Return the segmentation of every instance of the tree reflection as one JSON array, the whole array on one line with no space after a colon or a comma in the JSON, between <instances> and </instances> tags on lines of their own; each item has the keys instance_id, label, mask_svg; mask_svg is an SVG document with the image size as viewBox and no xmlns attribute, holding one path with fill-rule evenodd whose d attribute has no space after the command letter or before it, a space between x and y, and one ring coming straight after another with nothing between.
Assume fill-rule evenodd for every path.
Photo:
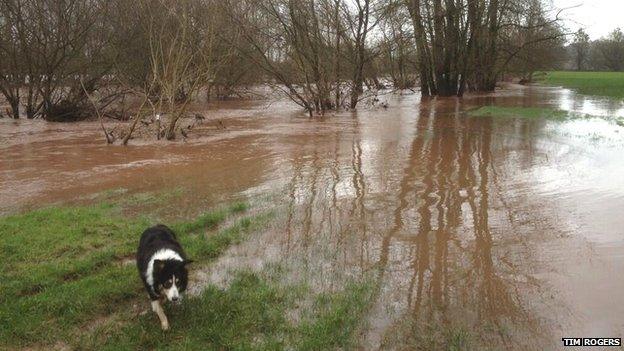
<instances>
[{"instance_id":1,"label":"tree reflection","mask_svg":"<svg viewBox=\"0 0 624 351\"><path fill-rule=\"evenodd\" d=\"M309 148L295 148L290 156L293 174L287 187L289 200L286 219L288 244L282 249L301 264L298 274L312 280L321 288L339 286L346 278L374 272L376 292L370 318L379 319L375 324L378 330L368 333L382 333L386 335L377 339L379 343L436 348L444 346L453 330L467 329L477 341L503 348L533 345L547 334L547 330L525 302L532 289L540 285L523 264L524 257L509 258L509 253L518 251L513 245L527 245L515 236L513 217L508 215L508 201L503 198L497 165L507 156L493 144L493 120L467 118L461 114L458 100L421 103L408 147L400 150L395 142L379 143L378 129L368 127L366 118L356 116L350 125L323 140L310 140ZM384 169L388 164L395 168L390 170Z\"/></svg>"}]
</instances>

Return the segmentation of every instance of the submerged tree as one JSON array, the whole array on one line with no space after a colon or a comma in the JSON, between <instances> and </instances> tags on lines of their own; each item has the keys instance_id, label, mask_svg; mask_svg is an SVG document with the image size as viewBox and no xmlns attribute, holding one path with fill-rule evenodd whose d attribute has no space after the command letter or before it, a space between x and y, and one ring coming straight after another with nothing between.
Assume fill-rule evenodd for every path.
<instances>
[{"instance_id":1,"label":"submerged tree","mask_svg":"<svg viewBox=\"0 0 624 351\"><path fill-rule=\"evenodd\" d=\"M143 103L124 138L124 144L128 142L137 124L145 114L142 108L148 103L152 108L150 112L156 115L167 117L167 124L163 132L165 138L171 140L175 138L177 121L186 113L190 101L197 93L201 87L205 86L213 73L215 59L212 48L214 39L212 23L204 15L201 1L187 0L168 3L151 0L138 1L137 15L144 27L144 31L147 35L149 46L149 69L142 84ZM162 131L158 130L158 138Z\"/></svg>"},{"instance_id":2,"label":"submerged tree","mask_svg":"<svg viewBox=\"0 0 624 351\"><path fill-rule=\"evenodd\" d=\"M525 40L516 33L527 32L542 33L544 28L554 28L559 20L557 16L549 18L540 0L491 0L487 1L467 0L405 0L411 16L419 61L421 92L423 96L437 95L442 96L462 95L466 89L481 91L493 91L500 75L511 61L535 43L559 39L565 35L561 31L554 37L551 32L544 36L535 35L531 40Z\"/></svg>"},{"instance_id":3,"label":"submerged tree","mask_svg":"<svg viewBox=\"0 0 624 351\"><path fill-rule=\"evenodd\" d=\"M363 96L367 68L371 67L377 52L372 49L370 36L383 16L385 6L381 1L365 0L348 1L344 0L248 0L241 2L232 2L227 5L232 20L244 28L242 34L243 42L238 45L244 49L240 51L247 55L275 82L275 86L310 113L322 114L326 111L340 108L343 104L354 109ZM344 98L348 98L348 102L344 103Z\"/></svg>"},{"instance_id":4,"label":"submerged tree","mask_svg":"<svg viewBox=\"0 0 624 351\"><path fill-rule=\"evenodd\" d=\"M379 75L387 76L391 81L395 89L410 89L415 86L418 75L418 61L416 48L416 44L414 40L413 28L410 24L410 14L404 6L393 6L388 9L388 14L381 23L380 28L381 34L383 38L379 44L380 55L377 61Z\"/></svg>"},{"instance_id":5,"label":"submerged tree","mask_svg":"<svg viewBox=\"0 0 624 351\"><path fill-rule=\"evenodd\" d=\"M283 93L312 115L342 108L355 109L362 100L374 97L391 82L394 89L413 88L419 80L422 96L461 96L466 90L492 91L503 72L525 73L544 67L551 61L564 34L541 0L228 0L139 0L0 0L0 92L11 108L7 115L62 121L78 120L95 115L128 120L130 107L135 117L123 136L126 143L146 115L160 115L167 124L157 137L175 138L178 122L187 112L190 101L205 93L206 97L226 98L253 84L263 84ZM592 46L592 60L607 68L619 69L622 32L616 33Z\"/></svg>"},{"instance_id":6,"label":"submerged tree","mask_svg":"<svg viewBox=\"0 0 624 351\"><path fill-rule=\"evenodd\" d=\"M108 72L110 65L103 52L107 47L106 37L97 35L106 32L105 20L109 9L108 2L96 0L87 1L69 0L3 0L0 4L2 38L0 44L0 90L10 104L15 118L20 116L19 106L24 104L26 116L30 118L40 117L50 120L76 120L83 119L91 113L81 82L91 92Z\"/></svg>"}]
</instances>

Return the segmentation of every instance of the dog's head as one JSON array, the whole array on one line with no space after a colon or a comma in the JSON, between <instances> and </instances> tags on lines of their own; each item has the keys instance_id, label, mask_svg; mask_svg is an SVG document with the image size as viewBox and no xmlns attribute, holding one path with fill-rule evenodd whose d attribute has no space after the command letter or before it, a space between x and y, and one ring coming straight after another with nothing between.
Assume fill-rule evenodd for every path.
<instances>
[{"instance_id":1,"label":"dog's head","mask_svg":"<svg viewBox=\"0 0 624 351\"><path fill-rule=\"evenodd\" d=\"M181 299L181 294L186 290L188 281L188 272L186 266L193 261L187 260L182 261L178 260L154 260L154 285L157 291L158 291L170 301L176 302Z\"/></svg>"}]
</instances>

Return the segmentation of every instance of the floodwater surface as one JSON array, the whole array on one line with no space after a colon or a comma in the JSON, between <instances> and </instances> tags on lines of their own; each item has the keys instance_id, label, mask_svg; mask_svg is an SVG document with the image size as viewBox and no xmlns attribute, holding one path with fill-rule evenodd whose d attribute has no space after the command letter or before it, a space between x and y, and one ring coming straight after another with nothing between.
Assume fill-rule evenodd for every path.
<instances>
[{"instance_id":1,"label":"floodwater surface","mask_svg":"<svg viewBox=\"0 0 624 351\"><path fill-rule=\"evenodd\" d=\"M490 95L420 101L417 95L386 95L390 108L362 107L356 112L346 112L310 119L289 103L234 102L206 112L209 118L186 142L136 142L129 147L105 145L96 123L65 124L0 120L0 214L31 207L80 200L109 189L124 188L134 192L179 188L186 190L175 206L180 215L239 198L274 209L277 217L270 227L229 252L208 271L197 276L218 283L227 280L229 270L239 267L260 267L267 262L283 263L291 279L306 281L319 291L339 289L348 279L371 278L374 288L373 300L357 336L359 349L442 349L439 340L466 340L476 349L544 350L561 348L561 337L624 337L624 128L610 120L624 114L622 102L579 96L565 89L538 87L512 87ZM592 114L602 117L567 121L467 116L466 110L492 104L503 106L548 107ZM216 118L224 122L226 130L211 127Z\"/></svg>"}]
</instances>

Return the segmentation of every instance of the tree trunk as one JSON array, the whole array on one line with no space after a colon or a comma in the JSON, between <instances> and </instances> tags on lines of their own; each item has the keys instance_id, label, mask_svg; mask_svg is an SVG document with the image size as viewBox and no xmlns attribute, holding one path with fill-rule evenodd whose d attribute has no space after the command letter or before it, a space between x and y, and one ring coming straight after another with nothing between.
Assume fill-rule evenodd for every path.
<instances>
[{"instance_id":1,"label":"tree trunk","mask_svg":"<svg viewBox=\"0 0 624 351\"><path fill-rule=\"evenodd\" d=\"M11 113L10 117L14 119L18 119L20 118L20 114L19 97L15 97L17 98L7 99L11 108Z\"/></svg>"},{"instance_id":2,"label":"tree trunk","mask_svg":"<svg viewBox=\"0 0 624 351\"><path fill-rule=\"evenodd\" d=\"M408 8L414 29L414 33L419 60L421 93L421 96L426 97L437 94L436 89L435 82L431 73L431 54L427 42L426 34L423 25L423 20L421 14L421 5L420 0L408 0Z\"/></svg>"},{"instance_id":3,"label":"tree trunk","mask_svg":"<svg viewBox=\"0 0 624 351\"><path fill-rule=\"evenodd\" d=\"M341 35L340 28L340 18L339 16L340 4L338 0L335 0L334 4L335 8L334 18L336 29L335 47L334 58L334 73L335 95L334 100L335 98L334 106L337 111L340 107L340 100L341 96L340 85L340 39Z\"/></svg>"},{"instance_id":4,"label":"tree trunk","mask_svg":"<svg viewBox=\"0 0 624 351\"><path fill-rule=\"evenodd\" d=\"M165 137L168 140L174 140L175 138L175 128L177 119L173 120L172 120L169 125L166 132Z\"/></svg>"},{"instance_id":5,"label":"tree trunk","mask_svg":"<svg viewBox=\"0 0 624 351\"><path fill-rule=\"evenodd\" d=\"M479 68L482 72L481 76L476 81L476 90L478 91L491 92L495 90L497 74L496 69L497 45L499 26L498 20L499 2L498 0L491 0L488 7L488 29L486 37L486 47L481 58L480 67Z\"/></svg>"},{"instance_id":6,"label":"tree trunk","mask_svg":"<svg viewBox=\"0 0 624 351\"><path fill-rule=\"evenodd\" d=\"M369 0L364 0L364 5L362 8L358 0L358 21L357 34L355 39L356 43L356 64L354 68L350 104L351 109L355 108L359 100L360 95L363 93L364 66L366 58L365 46L366 44L366 39L369 28L368 29L370 5Z\"/></svg>"},{"instance_id":7,"label":"tree trunk","mask_svg":"<svg viewBox=\"0 0 624 351\"><path fill-rule=\"evenodd\" d=\"M358 102L359 98L363 91L363 87L362 68L356 68L357 71L353 80L353 86L351 91L350 106L351 109L355 109Z\"/></svg>"}]
</instances>

